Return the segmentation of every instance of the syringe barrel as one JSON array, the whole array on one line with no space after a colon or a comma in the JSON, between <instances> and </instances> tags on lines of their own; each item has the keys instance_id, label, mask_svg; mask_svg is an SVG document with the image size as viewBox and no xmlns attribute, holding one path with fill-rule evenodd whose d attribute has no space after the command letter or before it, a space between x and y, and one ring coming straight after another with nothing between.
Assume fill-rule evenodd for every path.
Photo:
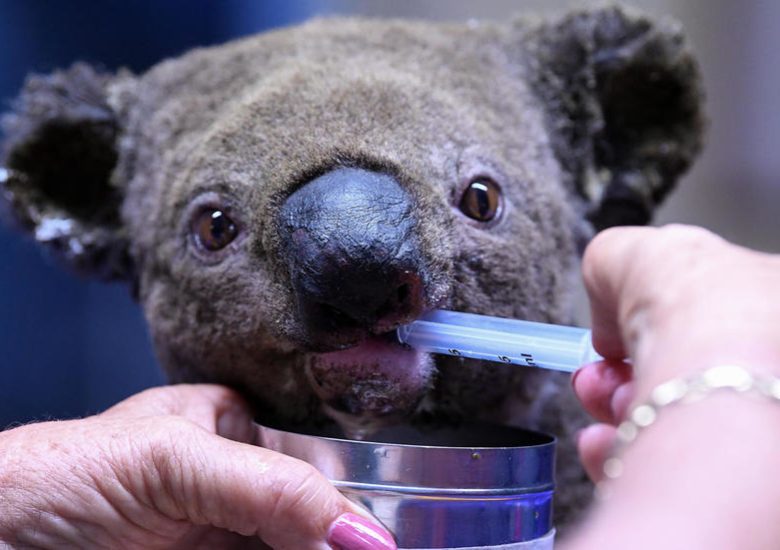
<instances>
[{"instance_id":1,"label":"syringe barrel","mask_svg":"<svg viewBox=\"0 0 780 550\"><path fill-rule=\"evenodd\" d=\"M584 364L601 358L592 348L590 331L582 328L556 325L441 310L437 310L426 315L420 319L398 329L398 337L401 342L419 350L485 360L572 372Z\"/></svg>"}]
</instances>

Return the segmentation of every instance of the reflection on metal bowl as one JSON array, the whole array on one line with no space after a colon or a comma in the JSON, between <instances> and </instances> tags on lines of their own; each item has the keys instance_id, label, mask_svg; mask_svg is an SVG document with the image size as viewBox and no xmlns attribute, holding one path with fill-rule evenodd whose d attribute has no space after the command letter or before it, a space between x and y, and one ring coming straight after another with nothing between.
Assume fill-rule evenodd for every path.
<instances>
[{"instance_id":1,"label":"reflection on metal bowl","mask_svg":"<svg viewBox=\"0 0 780 550\"><path fill-rule=\"evenodd\" d=\"M400 548L408 549L497 547L504 549L547 550L553 547L552 503L555 441L552 437L524 430L481 424L468 424L456 428L420 432L408 427L388 429L372 436L373 441L356 441L285 431L258 425L259 445L311 463L344 494L366 507L393 533Z\"/></svg>"}]
</instances>

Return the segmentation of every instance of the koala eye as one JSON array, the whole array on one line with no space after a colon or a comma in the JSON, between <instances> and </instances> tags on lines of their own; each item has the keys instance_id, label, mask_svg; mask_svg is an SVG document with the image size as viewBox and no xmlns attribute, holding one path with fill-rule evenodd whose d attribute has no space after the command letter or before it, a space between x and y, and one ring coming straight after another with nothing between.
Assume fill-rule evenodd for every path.
<instances>
[{"instance_id":1,"label":"koala eye","mask_svg":"<svg viewBox=\"0 0 780 550\"><path fill-rule=\"evenodd\" d=\"M194 217L191 226L191 231L197 242L202 248L208 251L216 251L224 248L234 240L238 234L238 228L231 218L226 215L223 211L215 208L206 208L198 212Z\"/></svg>"},{"instance_id":2,"label":"koala eye","mask_svg":"<svg viewBox=\"0 0 780 550\"><path fill-rule=\"evenodd\" d=\"M500 207L501 193L500 189L494 181L486 177L481 177L472 181L468 186L462 196L459 204L459 208L464 215L481 222L488 222L495 218Z\"/></svg>"}]
</instances>

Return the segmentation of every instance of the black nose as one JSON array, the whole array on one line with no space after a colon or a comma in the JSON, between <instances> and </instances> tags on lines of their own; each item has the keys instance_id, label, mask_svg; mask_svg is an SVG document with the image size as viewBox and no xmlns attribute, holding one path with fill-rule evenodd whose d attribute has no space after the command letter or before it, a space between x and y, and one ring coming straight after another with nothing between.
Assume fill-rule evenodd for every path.
<instances>
[{"instance_id":1,"label":"black nose","mask_svg":"<svg viewBox=\"0 0 780 550\"><path fill-rule=\"evenodd\" d=\"M418 316L423 306L423 282L419 245L415 232L411 197L390 175L353 168L339 168L314 179L291 194L281 209L280 234L283 251L286 255L300 318L310 339L321 345L344 343L368 332L377 333L385 332Z\"/></svg>"}]
</instances>

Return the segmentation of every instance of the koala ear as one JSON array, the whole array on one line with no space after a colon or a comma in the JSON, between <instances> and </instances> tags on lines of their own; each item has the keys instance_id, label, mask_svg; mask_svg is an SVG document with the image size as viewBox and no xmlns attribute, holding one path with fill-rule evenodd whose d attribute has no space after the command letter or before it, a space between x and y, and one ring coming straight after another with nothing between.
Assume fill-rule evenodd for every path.
<instances>
[{"instance_id":1,"label":"koala ear","mask_svg":"<svg viewBox=\"0 0 780 550\"><path fill-rule=\"evenodd\" d=\"M3 116L2 125L6 138L0 158L0 187L17 222L32 233L36 240L60 253L78 272L93 274L108 279L130 278L132 270L119 213L122 193L110 180L117 161L116 141L119 131L117 117L107 101L107 88L112 78L84 64L75 64L70 69L45 76L29 76L11 112Z\"/></svg>"},{"instance_id":2,"label":"koala ear","mask_svg":"<svg viewBox=\"0 0 780 550\"><path fill-rule=\"evenodd\" d=\"M653 21L619 7L573 13L554 23L539 26L530 34L536 89L548 111L548 120L554 149L576 192L587 200L587 217L597 230L616 225L641 225L649 222L654 211L700 150L704 123L702 109L703 95L698 67L685 42L679 25L667 20Z\"/></svg>"}]
</instances>

